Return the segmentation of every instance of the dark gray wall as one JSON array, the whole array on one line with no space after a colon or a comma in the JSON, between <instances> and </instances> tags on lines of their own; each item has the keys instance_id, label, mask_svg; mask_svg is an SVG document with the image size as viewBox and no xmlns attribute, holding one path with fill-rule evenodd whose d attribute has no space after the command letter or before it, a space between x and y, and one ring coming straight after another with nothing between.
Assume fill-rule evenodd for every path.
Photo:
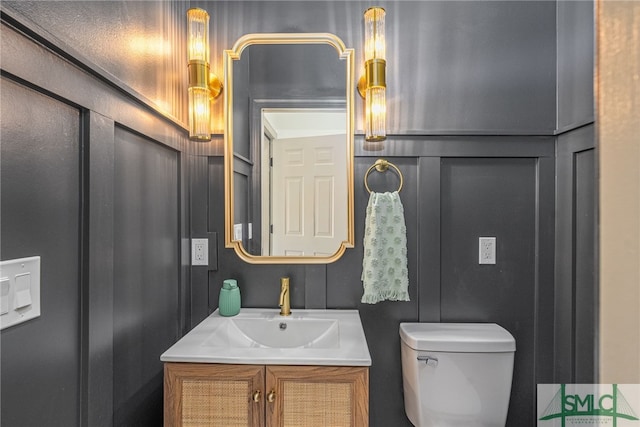
<instances>
[{"instance_id":1,"label":"dark gray wall","mask_svg":"<svg viewBox=\"0 0 640 427\"><path fill-rule=\"evenodd\" d=\"M41 316L2 331L1 383L2 407L0 423L4 426L36 426L40 425L67 426L77 424L79 404L80 320L80 243L81 215L80 194L81 158L80 141L81 115L78 109L2 77L1 82L1 125L0 178L2 183L1 202L1 260L32 256L41 256Z\"/></svg>"},{"instance_id":2,"label":"dark gray wall","mask_svg":"<svg viewBox=\"0 0 640 427\"><path fill-rule=\"evenodd\" d=\"M407 225L411 302L385 302L374 305L361 304L362 286L360 281L364 216L368 196L361 178L376 158L362 149L362 139L357 141L355 200L356 246L333 264L317 266L293 265L256 266L243 263L229 249L218 249L218 270L209 272L209 289L193 288L194 300L209 299L209 308L199 303L200 311L192 310L192 319L196 323L217 306L217 297L223 278L233 277L239 279L244 307L277 307L279 277L286 275L292 278L292 307L321 308L356 308L360 311L373 362L371 370L371 426L410 425L404 414L400 357L399 323L403 321L479 321L500 323L515 336L518 347L509 422L510 426L533 424L535 383L551 381L552 365L540 364L553 349L553 305L547 302L553 298L554 137L464 137L407 137L388 140L386 149L378 154L396 164L403 173L405 184L401 193ZM218 232L218 246L222 247L224 213L216 203L223 195L221 158L195 158L202 168L208 167L208 190L209 210L208 221L202 218L192 221L192 227ZM477 237L487 235L498 238L498 264L494 266L477 265ZM370 175L369 184L379 191L397 188L399 178L391 173ZM205 199L205 189L200 187L201 199Z\"/></svg>"},{"instance_id":3,"label":"dark gray wall","mask_svg":"<svg viewBox=\"0 0 640 427\"><path fill-rule=\"evenodd\" d=\"M76 200L75 215L64 215L76 232L74 239L58 239L48 227L36 234L37 249L70 244L62 264L69 277L57 279L69 291L51 297L64 320L53 322L70 357L57 361L35 351L28 366L5 345L51 339L50 332L32 330L31 323L2 332L3 425L28 425L35 415L22 400L8 400L4 383L13 384L16 395L52 398L48 391L63 384L47 376L61 370L73 378L57 396L59 405L41 407L49 425L97 425L132 424L159 419L157 358L168 341L189 329L215 309L222 278L238 277L245 306L276 306L278 277L292 277L292 306L312 308L360 308L373 360L371 375L371 425L409 425L403 408L398 329L400 321L486 320L501 323L515 335L518 347L508 426L532 425L536 383L585 378L595 356L574 357L591 349L594 294L592 290L593 228L594 173L593 134L577 127L590 121L590 74L584 68L594 60L585 37L592 35L591 2L386 2L388 43L388 123L391 136L381 151L367 152L360 137L356 139L355 198L356 245L334 264L254 266L240 262L233 252L223 248L223 187L222 136L203 146L187 143L184 130L148 106L158 93L180 112L184 94L158 91L181 61L160 72L143 73L149 59L102 42L120 24L166 13L172 23L180 23L187 3L148 2L144 8L128 8L125 1L89 3L3 2L3 21L19 27L27 36L2 28L3 124L2 260L7 258L5 220L24 213L7 207L4 199L21 191L22 183L7 189L4 170L5 126L28 132L32 115L21 115L6 123L4 86L15 85L20 95L13 103L29 109L34 97L56 105L54 114L80 114L78 144L61 161L65 170L56 173L77 174L72 188L66 188L60 200ZM411 302L361 305L362 231L367 194L360 180L377 157L386 157L400 167L406 180L402 195L407 218ZM214 37L213 69L221 74L221 52L248 32L323 31L335 33L356 50L356 65L362 61L362 12L371 5L360 2L189 2L210 10ZM188 268L188 237L210 237L213 271L200 267ZM498 265L478 266L473 260L479 232L498 236ZM15 142L24 148L16 169L31 171L30 159L45 145L23 132ZM126 220L146 212L152 227L145 232L128 233ZM372 175L370 182L379 191L397 187L396 177L389 173ZM43 196L33 199L46 225L56 210ZM133 159L150 158L170 166L156 169L142 168ZM170 192L149 191L149 199L141 199L132 189L141 184L150 189L168 188ZM136 282L118 283L121 271L144 277ZM156 291L159 298L143 309L140 297ZM362 102L356 102L356 128L362 128ZM182 33L152 19L162 34ZM555 158L555 128L568 131L557 139L558 162ZM149 340L130 347L131 340L142 333ZM88 37L75 37L79 21ZM95 18L108 22L115 25L91 25ZM74 140L74 133L64 132L61 139ZM214 109L221 118L222 103L217 101ZM40 186L38 174L27 185ZM166 278L157 280L157 271L166 271ZM143 242L163 242L143 248ZM120 304L132 296L132 306Z\"/></svg>"},{"instance_id":4,"label":"dark gray wall","mask_svg":"<svg viewBox=\"0 0 640 427\"><path fill-rule=\"evenodd\" d=\"M490 133L549 134L555 130L556 23L554 2L525 1L382 1L375 4L386 8L388 134ZM248 33L291 32L330 32L341 38L347 47L355 47L356 75L362 72L364 38L363 13L372 3L352 1L220 1L194 0L189 4L210 11L213 33L212 68L220 73L222 69L222 50L231 48L238 38ZM363 103L356 103L356 129L362 130ZM222 104L218 102L215 108L218 115L223 115Z\"/></svg>"},{"instance_id":5,"label":"dark gray wall","mask_svg":"<svg viewBox=\"0 0 640 427\"><path fill-rule=\"evenodd\" d=\"M595 151L595 125L589 125L560 135L557 140L557 184L556 251L555 330L555 364L554 381L559 382L594 383L597 378L597 279L597 189Z\"/></svg>"},{"instance_id":6,"label":"dark gray wall","mask_svg":"<svg viewBox=\"0 0 640 427\"><path fill-rule=\"evenodd\" d=\"M162 400L163 368L158 356L174 343L180 335L178 320L180 316L179 297L179 245L180 237L179 220L179 152L117 127L115 131L114 234L114 305L113 316L114 358L113 365L114 387L114 425L162 425Z\"/></svg>"},{"instance_id":7,"label":"dark gray wall","mask_svg":"<svg viewBox=\"0 0 640 427\"><path fill-rule=\"evenodd\" d=\"M162 367L158 356L186 331L189 270L183 263L188 261L188 181L181 153L191 149L184 131L119 86L110 83L68 53L63 44L58 47L40 27L2 7L2 168L2 260L38 254L42 257L41 287L42 317L2 331L2 426L159 425L162 417Z\"/></svg>"},{"instance_id":8,"label":"dark gray wall","mask_svg":"<svg viewBox=\"0 0 640 427\"><path fill-rule=\"evenodd\" d=\"M187 100L184 83L187 79L186 54L186 23L185 14L190 2L183 1L146 0L142 2L126 0L90 1L64 0L53 2L37 0L3 0L2 3L44 30L43 35L67 54L72 54L94 73L130 92L135 92L138 98L177 119L187 120Z\"/></svg>"},{"instance_id":9,"label":"dark gray wall","mask_svg":"<svg viewBox=\"0 0 640 427\"><path fill-rule=\"evenodd\" d=\"M558 66L557 71L558 117L557 156L555 264L555 311L554 382L597 383L597 269L597 168L593 88L594 60L594 3L589 1L562 1L557 3L558 26L557 45Z\"/></svg>"},{"instance_id":10,"label":"dark gray wall","mask_svg":"<svg viewBox=\"0 0 640 427\"><path fill-rule=\"evenodd\" d=\"M566 132L594 121L594 71L595 67L594 58L594 1L557 1L557 124L556 129L560 132Z\"/></svg>"},{"instance_id":11,"label":"dark gray wall","mask_svg":"<svg viewBox=\"0 0 640 427\"><path fill-rule=\"evenodd\" d=\"M357 139L355 203L356 246L335 263L325 266L252 266L239 261L233 252L222 248L223 213L222 160L217 158L194 158L199 170L208 169L209 189L198 187L198 200L208 200L208 219L191 222L198 234L218 233L218 269L208 273L208 290L193 283L192 324L196 324L215 308L222 279L236 276L241 286L244 306L276 306L278 277L291 276L293 307L322 308L359 308L373 359L371 374L371 426L408 425L403 406L398 328L400 321L496 321L513 332L519 347L509 419L509 426L533 424L536 382L550 382L553 374L553 289L555 138L515 137L507 135L553 135L556 125L556 4L544 2L383 2L387 11L388 73L388 134L393 134L382 151L367 151L361 139ZM368 196L361 181L364 173L378 156L391 159L404 172L405 184L402 195L407 221L412 302L360 305L361 294L362 226ZM200 2L196 4L212 11L218 49L228 47L244 32L330 31L357 49L356 64L361 62L361 12L369 6L353 2ZM475 263L478 236L494 232L504 252L503 264L482 269ZM381 190L398 187L392 173L375 177ZM356 129L362 129L362 104L356 97ZM454 250L466 253L465 258L452 256ZM208 308L198 301L209 299ZM447 133L450 137L427 136ZM488 134L505 136L479 137Z\"/></svg>"},{"instance_id":12,"label":"dark gray wall","mask_svg":"<svg viewBox=\"0 0 640 427\"><path fill-rule=\"evenodd\" d=\"M575 210L576 214L575 249L575 279L574 350L575 356L573 382L578 383L598 383L597 343L596 336L598 318L597 313L598 290L597 283L597 219L596 161L594 148L589 149L575 153L575 193L576 197Z\"/></svg>"}]
</instances>

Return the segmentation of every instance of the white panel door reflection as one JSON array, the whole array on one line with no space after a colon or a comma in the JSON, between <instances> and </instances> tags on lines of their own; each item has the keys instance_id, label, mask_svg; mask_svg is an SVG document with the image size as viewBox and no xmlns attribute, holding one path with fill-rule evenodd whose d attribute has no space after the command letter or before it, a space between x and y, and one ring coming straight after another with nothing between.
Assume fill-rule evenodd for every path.
<instances>
[{"instance_id":1,"label":"white panel door reflection","mask_svg":"<svg viewBox=\"0 0 640 427\"><path fill-rule=\"evenodd\" d=\"M276 139L272 140L272 151L273 165L278 167L272 167L272 196L271 217L273 221L271 237L271 255L280 256L329 256L337 251L346 234L347 199L345 173L347 164L344 154L344 134L307 137Z\"/></svg>"}]
</instances>

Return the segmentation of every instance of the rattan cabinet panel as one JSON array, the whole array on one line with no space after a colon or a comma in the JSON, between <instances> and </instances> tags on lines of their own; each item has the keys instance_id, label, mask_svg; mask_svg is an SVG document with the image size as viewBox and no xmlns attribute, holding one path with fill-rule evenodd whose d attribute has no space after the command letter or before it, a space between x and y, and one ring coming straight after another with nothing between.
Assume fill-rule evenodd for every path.
<instances>
[{"instance_id":1,"label":"rattan cabinet panel","mask_svg":"<svg viewBox=\"0 0 640 427\"><path fill-rule=\"evenodd\" d=\"M367 367L296 366L266 366L266 384L267 396L273 395L273 402L267 401L267 427L322 427L326 426L345 427L361 427L368 426L369 388Z\"/></svg>"},{"instance_id":2,"label":"rattan cabinet panel","mask_svg":"<svg viewBox=\"0 0 640 427\"><path fill-rule=\"evenodd\" d=\"M363 427L368 426L369 396L369 367L226 365L228 364L165 363L165 427L191 426L258 427L264 426L271 427Z\"/></svg>"},{"instance_id":3,"label":"rattan cabinet panel","mask_svg":"<svg viewBox=\"0 0 640 427\"><path fill-rule=\"evenodd\" d=\"M265 366L216 364L182 363L165 363L164 396L164 427L229 427L264 426L264 401L262 397L264 386Z\"/></svg>"}]
</instances>

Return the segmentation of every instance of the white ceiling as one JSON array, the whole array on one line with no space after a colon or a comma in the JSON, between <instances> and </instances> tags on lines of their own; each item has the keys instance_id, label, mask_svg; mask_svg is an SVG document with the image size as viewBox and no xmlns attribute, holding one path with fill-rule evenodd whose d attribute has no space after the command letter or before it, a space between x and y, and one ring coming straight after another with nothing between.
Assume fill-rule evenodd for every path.
<instances>
[{"instance_id":1,"label":"white ceiling","mask_svg":"<svg viewBox=\"0 0 640 427\"><path fill-rule=\"evenodd\" d=\"M346 134L346 109L263 109L263 118L276 132L278 138L284 138L327 135Z\"/></svg>"}]
</instances>

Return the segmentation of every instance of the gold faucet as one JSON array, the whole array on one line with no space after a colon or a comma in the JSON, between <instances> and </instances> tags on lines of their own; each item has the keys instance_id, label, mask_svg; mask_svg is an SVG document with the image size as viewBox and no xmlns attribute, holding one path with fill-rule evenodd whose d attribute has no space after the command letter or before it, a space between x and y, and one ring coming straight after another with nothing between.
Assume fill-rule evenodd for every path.
<instances>
[{"instance_id":1,"label":"gold faucet","mask_svg":"<svg viewBox=\"0 0 640 427\"><path fill-rule=\"evenodd\" d=\"M289 278L284 276L281 280L281 289L279 299L279 307L281 308L280 315L283 316L288 316L291 314L290 305L290 297Z\"/></svg>"}]
</instances>

